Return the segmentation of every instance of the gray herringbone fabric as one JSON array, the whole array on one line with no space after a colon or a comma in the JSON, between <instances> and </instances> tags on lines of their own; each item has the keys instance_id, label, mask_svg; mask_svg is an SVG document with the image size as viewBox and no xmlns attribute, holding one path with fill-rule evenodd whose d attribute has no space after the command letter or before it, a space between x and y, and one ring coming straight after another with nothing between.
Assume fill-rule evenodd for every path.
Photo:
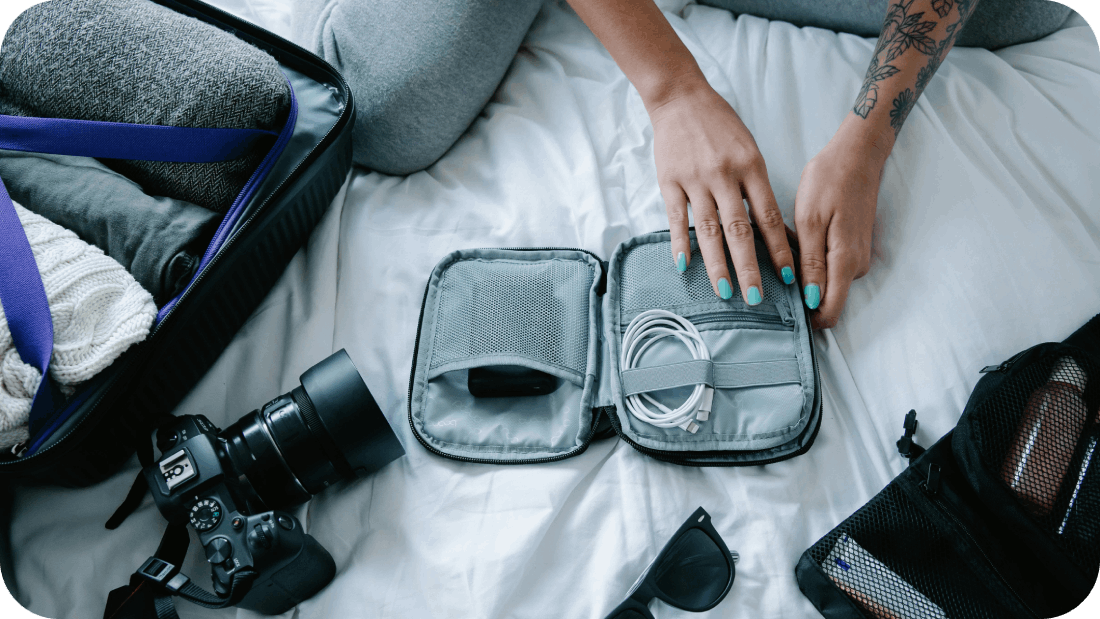
<instances>
[{"instance_id":1,"label":"gray herringbone fabric","mask_svg":"<svg viewBox=\"0 0 1100 619\"><path fill-rule=\"evenodd\" d=\"M224 31L145 0L53 0L32 7L18 17L9 30L0 49L0 99L7 99L0 108L38 116L190 127L280 129L289 107L289 86L276 61L270 55ZM147 193L184 200L224 213L264 156L259 151L231 162L196 164L109 160L103 163L138 182Z\"/></svg>"}]
</instances>

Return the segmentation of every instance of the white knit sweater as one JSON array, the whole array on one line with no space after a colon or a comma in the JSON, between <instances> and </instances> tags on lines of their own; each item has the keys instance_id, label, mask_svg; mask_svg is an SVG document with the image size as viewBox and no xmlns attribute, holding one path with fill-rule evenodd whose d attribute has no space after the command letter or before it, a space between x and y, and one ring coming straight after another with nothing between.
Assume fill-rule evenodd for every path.
<instances>
[{"instance_id":1,"label":"white knit sweater","mask_svg":"<svg viewBox=\"0 0 1100 619\"><path fill-rule=\"evenodd\" d=\"M65 392L72 393L74 386L88 380L107 367L124 351L147 336L157 311L152 298L119 263L107 256L98 248L84 242L74 233L16 204L15 208L29 241L43 281L53 322L54 344L49 373ZM23 362L16 351L6 317L0 307L0 449L6 449L28 438L27 425L29 411L40 380L40 373L30 365Z\"/></svg>"}]
</instances>

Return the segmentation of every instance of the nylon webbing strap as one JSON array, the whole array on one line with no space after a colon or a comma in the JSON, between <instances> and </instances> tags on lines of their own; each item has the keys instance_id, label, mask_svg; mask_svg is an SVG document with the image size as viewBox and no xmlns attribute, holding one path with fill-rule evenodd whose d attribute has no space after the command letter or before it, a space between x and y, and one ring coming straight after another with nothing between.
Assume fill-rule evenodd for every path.
<instances>
[{"instance_id":1,"label":"nylon webbing strap","mask_svg":"<svg viewBox=\"0 0 1100 619\"><path fill-rule=\"evenodd\" d=\"M156 619L180 619L175 608L174 600L168 595L156 597L154 600L154 607L156 614Z\"/></svg>"},{"instance_id":2,"label":"nylon webbing strap","mask_svg":"<svg viewBox=\"0 0 1100 619\"><path fill-rule=\"evenodd\" d=\"M188 128L75 120L24 117L0 115L0 149L77 156L175 162L207 163L229 160L243 155L261 140L277 136L274 132L261 130ZM30 436L35 437L55 412L48 376L48 369L53 347L53 326L44 286L28 240L6 189L0 180L0 304L10 328L14 345L21 359L38 370L42 376L29 414L28 427Z\"/></svg>"},{"instance_id":3,"label":"nylon webbing strap","mask_svg":"<svg viewBox=\"0 0 1100 619\"><path fill-rule=\"evenodd\" d=\"M53 326L45 289L28 239L4 185L0 179L0 272L0 299L16 350L22 360L37 369L43 378L39 383L29 416L29 431L32 436L54 409L48 378L48 370L53 347Z\"/></svg>"},{"instance_id":4,"label":"nylon webbing strap","mask_svg":"<svg viewBox=\"0 0 1100 619\"><path fill-rule=\"evenodd\" d=\"M155 614L156 619L178 619L172 595L206 608L218 609L236 605L246 596L258 574L252 567L242 567L232 577L227 595L223 597L204 590L178 571L185 557L188 546L189 536L185 524L169 524L155 554L142 565L132 577L130 585L111 592L104 615L106 619L145 619Z\"/></svg>"},{"instance_id":5,"label":"nylon webbing strap","mask_svg":"<svg viewBox=\"0 0 1100 619\"><path fill-rule=\"evenodd\" d=\"M204 590L193 582L189 581L175 593L183 599L206 608L215 609L224 608L238 604L248 592L257 574L249 568L243 568L233 575L228 596L223 598Z\"/></svg>"},{"instance_id":6,"label":"nylon webbing strap","mask_svg":"<svg viewBox=\"0 0 1100 619\"><path fill-rule=\"evenodd\" d=\"M261 140L275 138L278 134L272 131L255 129L192 128L50 118L25 117L0 115L0 149L99 158L194 163L210 163L231 160L245 155Z\"/></svg>"},{"instance_id":7,"label":"nylon webbing strap","mask_svg":"<svg viewBox=\"0 0 1100 619\"><path fill-rule=\"evenodd\" d=\"M716 363L706 360L697 360L667 365L630 369L622 372L622 389L625 396L705 383L713 387L727 389L795 383L801 382L800 368L797 359L736 363Z\"/></svg>"}]
</instances>

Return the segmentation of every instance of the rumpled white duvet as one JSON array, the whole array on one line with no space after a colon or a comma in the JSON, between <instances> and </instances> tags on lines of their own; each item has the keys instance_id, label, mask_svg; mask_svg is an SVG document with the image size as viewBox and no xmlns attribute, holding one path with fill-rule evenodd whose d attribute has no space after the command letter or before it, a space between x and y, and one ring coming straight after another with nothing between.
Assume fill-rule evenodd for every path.
<instances>
[{"instance_id":1,"label":"rumpled white duvet","mask_svg":"<svg viewBox=\"0 0 1100 619\"><path fill-rule=\"evenodd\" d=\"M802 551L877 493L906 465L894 448L905 412L915 407L921 421L918 440L927 446L955 425L980 369L1039 341L1061 340L1100 309L1100 52L1092 32L1081 18L1044 40L1000 50L954 49L909 117L882 180L870 273L854 284L839 327L818 333L825 411L820 433L811 451L790 461L750 468L687 468L654 461L615 439L594 443L582 456L546 465L500 466L458 463L427 452L408 428L406 393L421 299L427 276L440 257L458 248L505 246L577 246L607 258L618 243L634 235L668 227L652 157L652 131L638 95L588 29L560 2L544 8L494 99L455 147L429 170L402 179L356 170L286 274L176 413L206 415L221 427L295 385L303 371L338 348L347 348L408 453L371 478L334 486L297 510L301 520L334 557L339 571L331 585L287 616L306 618L600 618L624 598L631 584L682 521L699 505L708 509L721 536L742 557L728 599L704 616L763 619L820 617L797 588L793 569ZM665 1L668 16L717 91L727 98L751 129L767 161L771 182L789 225L801 169L829 140L853 102L871 53L873 40ZM104 598L154 551L165 523L149 499L115 532L102 528L138 471L136 460L107 483L85 489L26 488L15 491L10 530L14 569L4 575L19 602L46 617L102 617ZM287 0L219 0L219 4L277 32L288 32ZM208 587L208 565L195 543L184 571ZM180 617L253 617L249 611L211 611L181 602ZM656 602L657 618L693 616Z\"/></svg>"}]
</instances>

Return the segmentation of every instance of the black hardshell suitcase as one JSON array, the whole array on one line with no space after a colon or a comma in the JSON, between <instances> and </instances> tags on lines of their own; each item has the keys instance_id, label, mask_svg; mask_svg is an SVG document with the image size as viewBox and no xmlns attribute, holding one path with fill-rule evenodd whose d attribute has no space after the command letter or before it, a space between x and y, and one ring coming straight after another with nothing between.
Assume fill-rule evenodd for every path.
<instances>
[{"instance_id":1,"label":"black hardshell suitcase","mask_svg":"<svg viewBox=\"0 0 1100 619\"><path fill-rule=\"evenodd\" d=\"M172 309L153 327L148 338L128 351L69 400L64 422L31 454L0 454L0 478L72 486L96 484L117 471L136 449L151 458L150 432L157 422L167 416L210 367L277 280L296 251L303 244L343 184L351 167L351 132L355 111L350 89L341 75L324 60L279 36L197 0L151 0L161 5L217 26L273 55L292 82L298 104L298 118L289 142L231 228L210 262L195 278Z\"/></svg>"}]
</instances>

